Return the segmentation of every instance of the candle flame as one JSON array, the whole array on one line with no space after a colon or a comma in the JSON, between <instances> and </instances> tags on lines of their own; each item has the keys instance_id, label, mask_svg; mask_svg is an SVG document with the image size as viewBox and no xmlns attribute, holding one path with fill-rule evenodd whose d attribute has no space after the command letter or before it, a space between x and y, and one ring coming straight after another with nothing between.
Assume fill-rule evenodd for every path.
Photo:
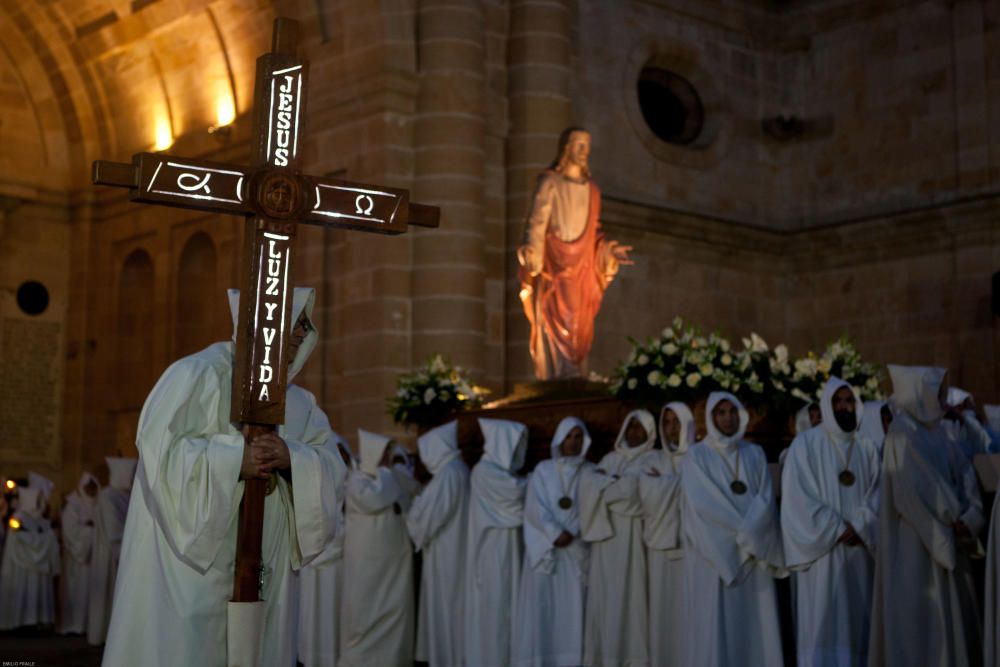
<instances>
[{"instance_id":1,"label":"candle flame","mask_svg":"<svg viewBox=\"0 0 1000 667\"><path fill-rule=\"evenodd\" d=\"M11 518L9 521L9 527L13 530L18 530L21 526L20 522L15 518Z\"/></svg>"},{"instance_id":2,"label":"candle flame","mask_svg":"<svg viewBox=\"0 0 1000 667\"><path fill-rule=\"evenodd\" d=\"M7 489L11 490L15 488L17 483L13 480L7 480L5 485Z\"/></svg>"}]
</instances>

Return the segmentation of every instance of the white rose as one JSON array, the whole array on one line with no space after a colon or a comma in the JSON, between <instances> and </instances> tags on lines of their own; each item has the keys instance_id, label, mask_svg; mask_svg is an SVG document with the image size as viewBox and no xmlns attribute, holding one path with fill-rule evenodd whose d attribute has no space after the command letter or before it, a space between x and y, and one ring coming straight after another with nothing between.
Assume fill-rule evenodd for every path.
<instances>
[{"instance_id":1,"label":"white rose","mask_svg":"<svg viewBox=\"0 0 1000 667\"><path fill-rule=\"evenodd\" d=\"M638 357L637 361L639 365L645 365L649 363L649 357L645 354L643 354Z\"/></svg>"},{"instance_id":2,"label":"white rose","mask_svg":"<svg viewBox=\"0 0 1000 667\"><path fill-rule=\"evenodd\" d=\"M817 365L818 370L825 374L829 374L829 373L832 368L832 361L825 357L820 359Z\"/></svg>"},{"instance_id":3,"label":"white rose","mask_svg":"<svg viewBox=\"0 0 1000 667\"><path fill-rule=\"evenodd\" d=\"M657 386L660 382L662 378L662 374L658 370L654 370L647 375L647 381L650 386Z\"/></svg>"},{"instance_id":4,"label":"white rose","mask_svg":"<svg viewBox=\"0 0 1000 667\"><path fill-rule=\"evenodd\" d=\"M681 385L682 381L681 377L675 373L670 375L667 381L668 385L672 387L678 387Z\"/></svg>"},{"instance_id":5,"label":"white rose","mask_svg":"<svg viewBox=\"0 0 1000 667\"><path fill-rule=\"evenodd\" d=\"M686 381L687 385L692 388L696 387L701 380L701 376L697 373L692 373L687 376Z\"/></svg>"},{"instance_id":6,"label":"white rose","mask_svg":"<svg viewBox=\"0 0 1000 667\"><path fill-rule=\"evenodd\" d=\"M711 363L706 363L701 365L699 369L703 376L711 376L715 369Z\"/></svg>"},{"instance_id":7,"label":"white rose","mask_svg":"<svg viewBox=\"0 0 1000 667\"><path fill-rule=\"evenodd\" d=\"M674 334L672 328L668 327L664 328L661 332L661 337L664 338L672 338Z\"/></svg>"},{"instance_id":8,"label":"white rose","mask_svg":"<svg viewBox=\"0 0 1000 667\"><path fill-rule=\"evenodd\" d=\"M445 372L447 368L441 355L436 355L433 359L430 365L430 370L433 372L440 373Z\"/></svg>"},{"instance_id":9,"label":"white rose","mask_svg":"<svg viewBox=\"0 0 1000 667\"><path fill-rule=\"evenodd\" d=\"M817 364L815 360L810 358L804 358L796 361L794 365L797 373L807 377L815 377L817 370Z\"/></svg>"},{"instance_id":10,"label":"white rose","mask_svg":"<svg viewBox=\"0 0 1000 667\"><path fill-rule=\"evenodd\" d=\"M755 332L752 332L750 342L752 351L757 352L767 352L769 348L765 340Z\"/></svg>"},{"instance_id":11,"label":"white rose","mask_svg":"<svg viewBox=\"0 0 1000 667\"><path fill-rule=\"evenodd\" d=\"M635 389L637 385L637 380L634 378L630 378L627 383L628 390L629 389Z\"/></svg>"},{"instance_id":12,"label":"white rose","mask_svg":"<svg viewBox=\"0 0 1000 667\"><path fill-rule=\"evenodd\" d=\"M730 354L723 354L720 360L723 365L727 366L731 365L733 360Z\"/></svg>"},{"instance_id":13,"label":"white rose","mask_svg":"<svg viewBox=\"0 0 1000 667\"><path fill-rule=\"evenodd\" d=\"M779 365L784 365L788 360L788 350L786 344L779 344L774 350L776 359L777 359Z\"/></svg>"},{"instance_id":14,"label":"white rose","mask_svg":"<svg viewBox=\"0 0 1000 667\"><path fill-rule=\"evenodd\" d=\"M423 398L425 404L430 404L436 397L436 391L431 386L425 390Z\"/></svg>"},{"instance_id":15,"label":"white rose","mask_svg":"<svg viewBox=\"0 0 1000 667\"><path fill-rule=\"evenodd\" d=\"M731 351L730 350L730 344L728 340L724 339L723 338L720 342L720 348L725 352Z\"/></svg>"}]
</instances>

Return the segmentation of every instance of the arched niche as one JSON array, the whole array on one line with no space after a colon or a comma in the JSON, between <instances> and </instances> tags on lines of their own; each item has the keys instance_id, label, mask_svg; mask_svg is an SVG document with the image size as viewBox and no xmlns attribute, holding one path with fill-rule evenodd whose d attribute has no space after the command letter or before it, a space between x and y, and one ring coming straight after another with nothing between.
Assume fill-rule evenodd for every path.
<instances>
[{"instance_id":1,"label":"arched niche","mask_svg":"<svg viewBox=\"0 0 1000 667\"><path fill-rule=\"evenodd\" d=\"M228 321L226 305L222 291L218 286L218 255L214 243L206 232L197 232L188 238L181 251L175 275L175 311L173 345L173 359L191 354L218 340L229 338L220 329L220 323Z\"/></svg>"}]
</instances>

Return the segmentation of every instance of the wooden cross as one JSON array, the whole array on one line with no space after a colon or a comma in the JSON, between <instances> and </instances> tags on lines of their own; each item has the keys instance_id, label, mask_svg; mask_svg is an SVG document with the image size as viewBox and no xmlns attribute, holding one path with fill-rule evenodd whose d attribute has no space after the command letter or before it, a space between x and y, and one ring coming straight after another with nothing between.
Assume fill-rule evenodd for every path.
<instances>
[{"instance_id":1,"label":"wooden cross","mask_svg":"<svg viewBox=\"0 0 1000 667\"><path fill-rule=\"evenodd\" d=\"M409 224L437 228L440 209L409 202L407 190L353 183L306 175L297 170L305 106L307 62L297 57L298 22L280 17L274 23L272 52L257 59L251 165L246 167L146 152L134 155L131 164L97 161L93 163L93 183L128 188L131 201L246 216L240 304L233 374L231 421L246 426L244 443L284 422L292 295L289 279L297 222L388 234L405 233ZM247 480L240 510L233 602L258 601L262 570L261 543L266 481Z\"/></svg>"}]
</instances>

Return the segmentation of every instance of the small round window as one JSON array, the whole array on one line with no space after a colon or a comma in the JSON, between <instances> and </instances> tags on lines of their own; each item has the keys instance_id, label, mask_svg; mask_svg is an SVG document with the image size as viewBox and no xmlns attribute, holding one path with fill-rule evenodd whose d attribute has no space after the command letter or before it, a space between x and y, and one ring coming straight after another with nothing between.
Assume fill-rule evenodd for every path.
<instances>
[{"instance_id":1,"label":"small round window","mask_svg":"<svg viewBox=\"0 0 1000 667\"><path fill-rule=\"evenodd\" d=\"M38 315L44 312L47 308L49 304L49 293L46 287L42 283L35 281L29 281L20 285L16 293L16 297L19 308L25 313L29 315Z\"/></svg>"},{"instance_id":2,"label":"small round window","mask_svg":"<svg viewBox=\"0 0 1000 667\"><path fill-rule=\"evenodd\" d=\"M663 141L677 145L687 145L693 143L699 136L704 126L704 107L696 90L688 80L669 70L647 65L641 70L637 86L639 104L644 120L652 132Z\"/></svg>"}]
</instances>

